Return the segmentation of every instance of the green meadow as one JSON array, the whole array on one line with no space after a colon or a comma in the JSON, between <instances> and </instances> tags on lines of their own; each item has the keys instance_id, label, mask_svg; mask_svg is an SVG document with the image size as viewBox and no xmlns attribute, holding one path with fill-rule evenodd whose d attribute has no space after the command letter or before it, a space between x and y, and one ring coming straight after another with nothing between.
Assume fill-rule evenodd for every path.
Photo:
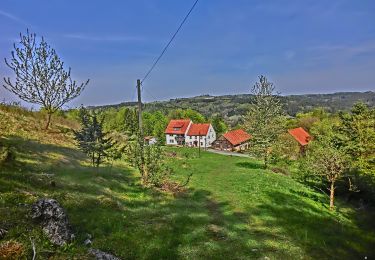
<instances>
[{"instance_id":1,"label":"green meadow","mask_svg":"<svg viewBox=\"0 0 375 260\"><path fill-rule=\"evenodd\" d=\"M290 177L263 169L261 163L253 159L220 155L203 151L198 157L198 150L185 148L165 148L168 158L168 163L174 170L173 178L182 181L193 172L189 185L183 190L177 193L141 187L138 172L122 161L116 161L113 166L105 165L97 169L92 168L88 159L75 146L70 128L74 127L74 123L61 117L56 120L51 130L44 132L39 128L44 117L36 113L28 113L0 108L2 123L2 142L15 148L16 161L11 164L2 165L0 169L0 227L9 230L8 234L1 241L15 241L22 244L23 259L30 259L32 255L30 239L35 241L38 259L90 259L83 241L92 234L92 246L125 259L359 259L374 257L375 234L373 224L374 214L370 212L363 214L338 198L336 211L328 210L328 197L297 182ZM76 236L74 243L61 247L53 246L45 236L38 224L31 220L29 214L31 204L42 196L57 199L66 210Z\"/></svg>"}]
</instances>

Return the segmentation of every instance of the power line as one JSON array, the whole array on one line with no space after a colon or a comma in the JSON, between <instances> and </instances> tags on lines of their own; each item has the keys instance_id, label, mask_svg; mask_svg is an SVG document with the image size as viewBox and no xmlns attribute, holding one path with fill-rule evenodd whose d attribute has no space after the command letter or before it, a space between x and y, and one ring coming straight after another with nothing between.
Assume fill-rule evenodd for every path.
<instances>
[{"instance_id":1,"label":"power line","mask_svg":"<svg viewBox=\"0 0 375 260\"><path fill-rule=\"evenodd\" d=\"M176 31L171 38L158 57L147 72L141 81L141 86L142 84L153 70L166 51L184 24L198 2L200 0L196 0L191 8L180 24Z\"/></svg>"}]
</instances>

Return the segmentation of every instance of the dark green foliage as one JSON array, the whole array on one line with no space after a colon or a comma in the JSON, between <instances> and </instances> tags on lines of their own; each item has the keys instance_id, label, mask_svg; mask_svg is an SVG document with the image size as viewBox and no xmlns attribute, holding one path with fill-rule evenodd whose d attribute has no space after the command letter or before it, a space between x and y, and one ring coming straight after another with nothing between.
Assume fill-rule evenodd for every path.
<instances>
[{"instance_id":1,"label":"dark green foliage","mask_svg":"<svg viewBox=\"0 0 375 260\"><path fill-rule=\"evenodd\" d=\"M75 137L78 142L78 147L91 158L92 165L98 168L100 164L107 155L107 150L112 146L111 139L106 137L107 135L102 131L103 120L99 121L95 112L90 114L83 106L80 110L80 118L81 128L79 131L75 131Z\"/></svg>"},{"instance_id":2,"label":"dark green foliage","mask_svg":"<svg viewBox=\"0 0 375 260\"><path fill-rule=\"evenodd\" d=\"M24 101L39 105L47 112L47 118L46 129L48 129L50 123L51 115L63 107L63 105L80 95L87 85L89 81L79 84L71 78L71 72L70 68L66 71L63 66L64 64L56 52L42 37L41 41L37 41L36 34L32 34L27 31L26 35L20 34L20 40L18 45L14 44L14 51L11 52L11 60L4 59L6 64L16 75L14 84L9 77L4 79L5 83L4 88L16 95Z\"/></svg>"},{"instance_id":3,"label":"dark green foliage","mask_svg":"<svg viewBox=\"0 0 375 260\"><path fill-rule=\"evenodd\" d=\"M351 156L352 166L360 171L361 173L375 176L375 108L371 109L366 105L362 103L356 103L353 107L350 113L340 113L339 118L341 123L339 127L337 127L338 137L338 145L344 149L346 154Z\"/></svg>"}]
</instances>

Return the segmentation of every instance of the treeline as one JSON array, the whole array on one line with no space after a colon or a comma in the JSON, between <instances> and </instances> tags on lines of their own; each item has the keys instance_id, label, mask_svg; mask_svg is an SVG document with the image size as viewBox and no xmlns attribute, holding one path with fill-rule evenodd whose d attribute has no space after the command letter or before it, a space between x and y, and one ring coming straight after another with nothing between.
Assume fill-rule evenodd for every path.
<instances>
[{"instance_id":1,"label":"treeline","mask_svg":"<svg viewBox=\"0 0 375 260\"><path fill-rule=\"evenodd\" d=\"M158 111L148 112L147 111L142 113L142 123L144 136L151 136L155 137L163 144L165 140L165 136L164 132L168 124L171 119L190 119L195 123L211 123L218 134L222 134L228 130L228 126L220 116L221 115L215 115L209 119L200 113L192 109L173 109L167 112ZM136 108L128 107L122 107L120 108L96 109L91 109L102 122L103 120L103 130L106 132L113 132L124 133L130 136L136 134L138 130L138 112ZM66 117L77 120L79 120L79 109L72 109L65 112Z\"/></svg>"},{"instance_id":2,"label":"treeline","mask_svg":"<svg viewBox=\"0 0 375 260\"><path fill-rule=\"evenodd\" d=\"M160 111L165 114L176 108L187 109L192 109L197 111L206 117L211 118L215 115L219 115L229 126L234 126L243 122L243 118L249 109L249 105L253 100L254 96L251 94L240 94L238 95L212 96L206 95L196 97L172 99L168 101L152 102L146 103L144 109L148 112ZM375 106L375 92L343 92L331 94L289 95L291 96L280 96L281 103L286 113L291 116L294 116L298 113L311 111L316 108L321 108L330 113L336 113L340 111L349 111L356 102L363 102L371 107ZM132 102L122 103L123 104L105 106L95 108L119 108L124 106L129 107L135 107L136 103Z\"/></svg>"}]
</instances>

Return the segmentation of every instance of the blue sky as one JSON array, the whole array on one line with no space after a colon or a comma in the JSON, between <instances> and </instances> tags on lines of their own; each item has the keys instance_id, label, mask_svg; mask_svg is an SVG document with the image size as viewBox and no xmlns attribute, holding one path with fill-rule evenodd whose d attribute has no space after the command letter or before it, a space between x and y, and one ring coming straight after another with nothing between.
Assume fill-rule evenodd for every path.
<instances>
[{"instance_id":1,"label":"blue sky","mask_svg":"<svg viewBox=\"0 0 375 260\"><path fill-rule=\"evenodd\" d=\"M187 22L158 65L144 84L144 99L148 101L207 94L218 95L225 94L248 93L260 74L266 75L282 94L327 93L342 91L360 91L375 90L375 1L347 1L343 0L319 1L300 1L200 0ZM72 70L73 77L78 80L90 79L90 83L82 95L70 105L94 105L116 103L135 99L135 84L137 78L142 78L169 39L195 0L157 0L109 1L87 0L76 1L18 0L1 0L0 11L0 77L11 76L11 71L4 65L3 58L9 57L13 42L17 40L19 32L25 32L27 27L38 35L43 35ZM16 100L14 96L1 89L1 99Z\"/></svg>"}]
</instances>

